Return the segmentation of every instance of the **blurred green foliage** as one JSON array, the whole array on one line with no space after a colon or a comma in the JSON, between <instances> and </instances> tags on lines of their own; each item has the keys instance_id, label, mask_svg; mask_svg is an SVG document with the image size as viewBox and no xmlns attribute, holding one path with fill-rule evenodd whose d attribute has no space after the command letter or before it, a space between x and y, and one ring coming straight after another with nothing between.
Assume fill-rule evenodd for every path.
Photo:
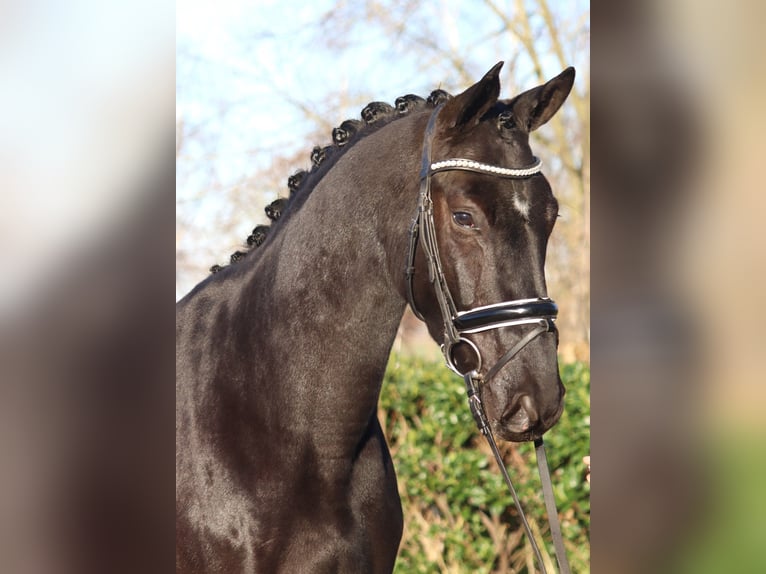
<instances>
[{"instance_id":1,"label":"blurred green foliage","mask_svg":"<svg viewBox=\"0 0 766 574\"><path fill-rule=\"evenodd\" d=\"M391 449L397 473L405 520L405 528L396 568L397 573L464 573L535 572L531 548L527 543L512 500L485 442L478 432L467 405L462 381L441 363L417 357L394 355L390 362L381 395L379 415ZM589 573L589 485L585 480L583 457L589 453L590 410L590 371L584 362L562 365L561 374L567 390L565 411L558 424L545 435L555 494L572 572ZM532 444L500 443L503 456L533 530L542 535L550 556L554 556ZM557 572L555 566L547 565L549 572Z\"/></svg>"},{"instance_id":2,"label":"blurred green foliage","mask_svg":"<svg viewBox=\"0 0 766 574\"><path fill-rule=\"evenodd\" d=\"M761 574L766 572L766 553L762 550L766 539L766 495L764 489L764 477L766 473L766 451L763 447L765 438L762 430L731 427L719 432L717 436L705 438L704 444L708 467L699 471L706 482L705 489L710 494L698 508L694 527L688 531L686 544L679 548L679 555L669 571L682 574Z\"/></svg>"}]
</instances>

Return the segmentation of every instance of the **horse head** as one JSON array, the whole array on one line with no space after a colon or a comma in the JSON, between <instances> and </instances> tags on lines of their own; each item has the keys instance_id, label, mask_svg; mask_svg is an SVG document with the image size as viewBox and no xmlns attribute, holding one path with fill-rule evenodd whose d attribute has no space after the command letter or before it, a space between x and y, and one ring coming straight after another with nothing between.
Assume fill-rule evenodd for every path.
<instances>
[{"instance_id":1,"label":"horse head","mask_svg":"<svg viewBox=\"0 0 766 574\"><path fill-rule=\"evenodd\" d=\"M529 144L529 133L546 123L564 103L574 83L574 68L569 68L548 82L508 100L499 100L501 61L468 90L442 103L433 114L425 135L423 170L421 174L421 205L418 218L420 247L411 249L411 305L425 321L434 340L445 344L448 363L461 374L473 373L480 382L478 393L493 431L505 440L522 441L537 439L557 422L563 409L564 388L559 375L557 356L558 334L553 323L556 307L548 298L544 269L547 243L558 215L558 204ZM520 315L521 320L500 322L486 328L455 330L455 320L474 310ZM429 240L422 214L430 212L434 237ZM511 361L507 353L516 347Z\"/></svg>"}]
</instances>

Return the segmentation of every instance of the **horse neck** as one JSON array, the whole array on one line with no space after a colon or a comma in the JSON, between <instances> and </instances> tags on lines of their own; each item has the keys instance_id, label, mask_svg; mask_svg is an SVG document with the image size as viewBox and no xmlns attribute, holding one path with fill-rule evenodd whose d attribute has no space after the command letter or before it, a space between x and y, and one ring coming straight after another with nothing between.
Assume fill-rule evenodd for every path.
<instances>
[{"instance_id":1,"label":"horse neck","mask_svg":"<svg viewBox=\"0 0 766 574\"><path fill-rule=\"evenodd\" d=\"M334 420L341 428L336 431L350 436L367 425L375 410L386 363L406 304L402 294L409 225L416 210L420 145L425 121L414 116L397 120L355 143L321 179L299 210L291 214L252 268L251 276L257 285L245 298L255 300L255 309L266 328L257 334L258 359L263 368L262 382L289 402L292 429L306 428L307 432L320 422L325 429Z\"/></svg>"}]
</instances>

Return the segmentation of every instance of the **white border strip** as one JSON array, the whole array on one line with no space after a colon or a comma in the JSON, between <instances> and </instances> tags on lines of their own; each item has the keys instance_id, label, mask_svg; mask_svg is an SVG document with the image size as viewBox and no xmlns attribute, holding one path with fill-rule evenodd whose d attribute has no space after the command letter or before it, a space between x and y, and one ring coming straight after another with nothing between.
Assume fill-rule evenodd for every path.
<instances>
[{"instance_id":1,"label":"white border strip","mask_svg":"<svg viewBox=\"0 0 766 574\"><path fill-rule=\"evenodd\" d=\"M535 318L530 318L510 320L498 323L494 323L487 325L483 325L479 327L467 329L462 329L458 330L458 334L471 334L505 327L522 325L533 324L538 324L547 319L543 317L537 317ZM549 318L554 321L556 319Z\"/></svg>"},{"instance_id":2,"label":"white border strip","mask_svg":"<svg viewBox=\"0 0 766 574\"><path fill-rule=\"evenodd\" d=\"M478 307L465 311L460 311L456 314L458 318L466 314L481 311L511 306L512 305L521 305L536 302L551 302L551 298L531 298L527 299L523 299L507 301Z\"/></svg>"}]
</instances>

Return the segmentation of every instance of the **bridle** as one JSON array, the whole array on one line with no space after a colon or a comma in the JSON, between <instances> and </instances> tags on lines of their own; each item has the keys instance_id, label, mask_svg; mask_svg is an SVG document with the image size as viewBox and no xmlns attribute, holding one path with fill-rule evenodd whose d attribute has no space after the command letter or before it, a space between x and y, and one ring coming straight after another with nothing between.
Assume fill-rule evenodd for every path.
<instances>
[{"instance_id":1,"label":"bridle","mask_svg":"<svg viewBox=\"0 0 766 574\"><path fill-rule=\"evenodd\" d=\"M440 110L440 105L431 115L425 131L420 174L420 187L417 212L409 231L409 245L406 271L407 296L411 309L418 318L425 319L415 303L414 288L415 263L418 245L422 248L426 260L429 278L434 290L444 326L444 342L441 346L448 366L464 379L470 408L478 427L487 440L512 495L516 507L543 574L547 574L541 554L502 459L478 393L479 387L490 380L529 343L544 332L555 332L554 322L558 312L556 304L550 298L521 299L506 301L458 312L443 271L437 241L431 192L431 177L437 173L447 171L467 171L505 178L527 178L541 172L541 163L538 158L531 166L523 168L506 168L458 158L432 162L432 143L436 120ZM523 326L532 328L482 376L482 355L478 347L464 335L502 328ZM550 526L560 572L566 574L570 573L563 543L543 441L541 437L535 441L536 454ZM475 355L476 367L463 373L455 362L454 352L457 345L466 345Z\"/></svg>"},{"instance_id":2,"label":"bridle","mask_svg":"<svg viewBox=\"0 0 766 574\"><path fill-rule=\"evenodd\" d=\"M430 282L433 286L444 325L444 341L442 349L449 367L461 376L465 375L454 362L453 351L458 344L464 344L474 351L478 365L474 370L477 374L481 370L482 358L479 349L462 335L500 328L527 325L535 327L493 366L484 377L484 382L488 381L527 344L542 333L555 330L554 321L558 312L556 304L550 298L519 299L478 307L465 311L458 311L444 274L437 242L431 194L431 177L437 173L447 171L467 171L491 175L496 177L522 179L532 176L541 172L540 159L527 168L503 168L465 159L451 159L432 163L431 158L432 143L436 120L441 108L437 108L431 115L425 133L420 175L420 188L417 213L410 228L409 237L408 264L406 268L407 294L410 306L417 317L424 321L424 316L417 307L414 294L415 263L418 244L422 247L426 259Z\"/></svg>"}]
</instances>

